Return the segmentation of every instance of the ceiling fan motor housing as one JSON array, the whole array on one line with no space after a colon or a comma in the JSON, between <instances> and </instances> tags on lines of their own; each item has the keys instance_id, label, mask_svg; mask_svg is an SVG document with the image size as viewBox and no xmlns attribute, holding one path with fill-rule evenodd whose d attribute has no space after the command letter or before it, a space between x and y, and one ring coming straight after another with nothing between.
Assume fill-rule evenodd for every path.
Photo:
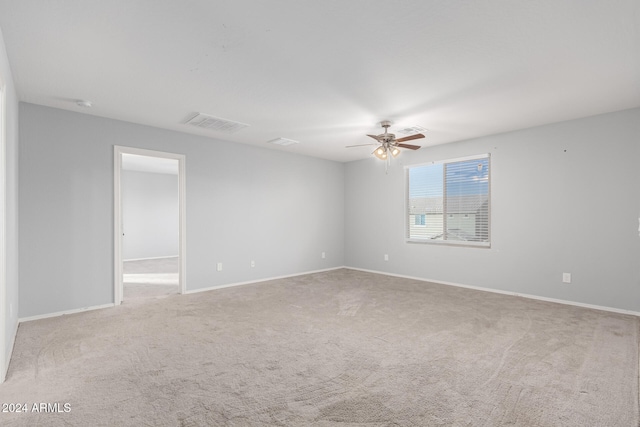
<instances>
[{"instance_id":1,"label":"ceiling fan motor housing","mask_svg":"<svg viewBox=\"0 0 640 427\"><path fill-rule=\"evenodd\" d=\"M378 138L379 142L381 142L387 149L390 145L394 145L395 139L395 134L388 133L388 128L391 126L392 122L387 120L383 121L381 121L381 125L385 130L384 134L379 135Z\"/></svg>"},{"instance_id":2,"label":"ceiling fan motor housing","mask_svg":"<svg viewBox=\"0 0 640 427\"><path fill-rule=\"evenodd\" d=\"M391 144L391 145L395 144L395 135L393 134L386 133L381 135L380 142L382 142L384 144Z\"/></svg>"},{"instance_id":3,"label":"ceiling fan motor housing","mask_svg":"<svg viewBox=\"0 0 640 427\"><path fill-rule=\"evenodd\" d=\"M368 136L376 140L380 145L373 153L381 159L387 159L386 153L389 152L395 157L400 153L399 147L414 150L419 149L420 146L403 143L406 141L415 139L424 138L424 135L420 133L401 138L396 140L395 134L387 132L392 123L391 121L386 120L379 123L384 129L384 133L379 135L368 134ZM360 144L363 145L375 145L373 144ZM353 147L355 146L347 146L347 148Z\"/></svg>"}]
</instances>

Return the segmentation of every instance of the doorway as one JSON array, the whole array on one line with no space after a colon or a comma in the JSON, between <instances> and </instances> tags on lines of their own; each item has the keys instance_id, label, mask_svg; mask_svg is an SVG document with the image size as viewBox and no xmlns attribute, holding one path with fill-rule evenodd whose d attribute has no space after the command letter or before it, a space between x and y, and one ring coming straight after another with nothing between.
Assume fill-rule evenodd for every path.
<instances>
[{"instance_id":1,"label":"doorway","mask_svg":"<svg viewBox=\"0 0 640 427\"><path fill-rule=\"evenodd\" d=\"M117 306L125 300L133 301L152 297L156 298L186 292L185 269L186 262L185 245L185 155L119 146L114 146L114 153L114 279L114 301Z\"/></svg>"}]
</instances>

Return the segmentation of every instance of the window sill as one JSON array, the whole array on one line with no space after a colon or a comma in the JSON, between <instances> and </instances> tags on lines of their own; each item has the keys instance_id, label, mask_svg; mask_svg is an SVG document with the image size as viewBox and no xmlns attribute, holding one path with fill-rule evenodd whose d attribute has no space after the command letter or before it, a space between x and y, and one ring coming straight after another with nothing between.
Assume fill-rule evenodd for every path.
<instances>
[{"instance_id":1,"label":"window sill","mask_svg":"<svg viewBox=\"0 0 640 427\"><path fill-rule=\"evenodd\" d=\"M461 241L441 240L427 239L409 238L405 240L408 243L412 243L434 245L439 245L452 246L463 247L486 248L491 248L491 242L481 242Z\"/></svg>"}]
</instances>

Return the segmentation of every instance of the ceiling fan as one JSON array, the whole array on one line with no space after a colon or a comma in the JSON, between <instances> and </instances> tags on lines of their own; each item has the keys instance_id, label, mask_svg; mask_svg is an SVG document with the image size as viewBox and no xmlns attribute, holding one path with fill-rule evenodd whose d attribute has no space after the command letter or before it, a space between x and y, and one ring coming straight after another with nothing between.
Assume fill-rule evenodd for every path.
<instances>
[{"instance_id":1,"label":"ceiling fan","mask_svg":"<svg viewBox=\"0 0 640 427\"><path fill-rule=\"evenodd\" d=\"M416 150L422 147L417 145L405 144L403 142L426 137L421 133L420 133L397 139L394 134L388 132L388 128L393 124L389 121L382 121L380 124L385 130L383 134L377 135L366 135L377 140L377 143L363 144L347 146L346 148L371 145L380 145L372 152L378 159L390 161L389 155L396 157L400 154L399 148L405 148L413 150Z\"/></svg>"}]
</instances>

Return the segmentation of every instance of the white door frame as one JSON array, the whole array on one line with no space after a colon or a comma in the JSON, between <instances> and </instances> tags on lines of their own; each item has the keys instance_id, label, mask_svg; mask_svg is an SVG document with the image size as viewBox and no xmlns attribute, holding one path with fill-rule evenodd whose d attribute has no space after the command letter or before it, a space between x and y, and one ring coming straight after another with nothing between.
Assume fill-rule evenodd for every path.
<instances>
[{"instance_id":1,"label":"white door frame","mask_svg":"<svg viewBox=\"0 0 640 427\"><path fill-rule=\"evenodd\" d=\"M7 259L6 230L7 199L6 194L6 179L7 175L6 158L6 86L1 75L0 78L0 383L4 382L8 366L8 362L6 359L6 343L7 311L6 307L7 301L7 286L6 263Z\"/></svg>"},{"instance_id":2,"label":"white door frame","mask_svg":"<svg viewBox=\"0 0 640 427\"><path fill-rule=\"evenodd\" d=\"M114 145L114 152L114 305L120 305L123 300L123 271L122 248L122 197L121 188L122 154L130 154L161 158L178 160L179 199L179 286L181 295L186 293L186 215L185 196L186 190L185 175L185 155Z\"/></svg>"}]
</instances>

